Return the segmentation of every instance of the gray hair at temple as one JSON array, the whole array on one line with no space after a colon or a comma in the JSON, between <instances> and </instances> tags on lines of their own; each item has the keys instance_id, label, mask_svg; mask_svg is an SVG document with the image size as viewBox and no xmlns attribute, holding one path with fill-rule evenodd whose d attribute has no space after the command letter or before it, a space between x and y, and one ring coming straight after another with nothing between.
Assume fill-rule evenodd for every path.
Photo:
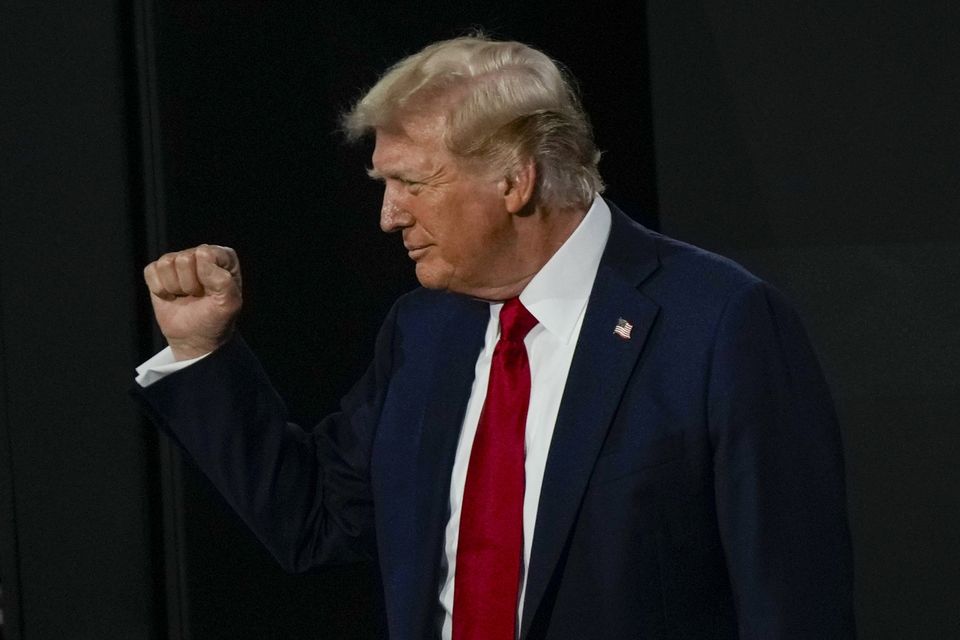
<instances>
[{"instance_id":1,"label":"gray hair at temple","mask_svg":"<svg viewBox=\"0 0 960 640\"><path fill-rule=\"evenodd\" d=\"M605 188L596 166L601 156L594 143L591 126L580 104L574 85L548 56L522 43L493 41L483 36L468 36L435 43L393 65L343 118L344 129L352 141L378 128L395 125L411 114L439 112L447 117L443 139L446 147L455 157L479 161L483 167L509 177L526 161L533 160L537 170L537 183L533 202L555 207L586 206Z\"/></svg>"}]
</instances>

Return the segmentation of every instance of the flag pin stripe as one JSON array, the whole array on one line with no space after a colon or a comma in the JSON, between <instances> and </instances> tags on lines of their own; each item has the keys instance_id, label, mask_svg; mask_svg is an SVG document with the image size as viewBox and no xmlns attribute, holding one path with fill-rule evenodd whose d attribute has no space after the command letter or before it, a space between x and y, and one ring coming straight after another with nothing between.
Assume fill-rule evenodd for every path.
<instances>
[{"instance_id":1,"label":"flag pin stripe","mask_svg":"<svg viewBox=\"0 0 960 640\"><path fill-rule=\"evenodd\" d=\"M625 340L629 340L631 336L633 325L629 322L622 318L619 318L613 332L617 336Z\"/></svg>"}]
</instances>

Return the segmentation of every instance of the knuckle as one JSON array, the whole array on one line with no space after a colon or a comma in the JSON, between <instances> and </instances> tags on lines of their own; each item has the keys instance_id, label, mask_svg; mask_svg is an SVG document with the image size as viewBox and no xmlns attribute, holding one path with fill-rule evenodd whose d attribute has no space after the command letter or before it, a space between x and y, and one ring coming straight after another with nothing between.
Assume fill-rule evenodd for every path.
<instances>
[{"instance_id":1,"label":"knuckle","mask_svg":"<svg viewBox=\"0 0 960 640\"><path fill-rule=\"evenodd\" d=\"M217 270L210 274L209 279L211 282L217 285L224 285L228 283L232 279L228 273L222 270Z\"/></svg>"}]
</instances>

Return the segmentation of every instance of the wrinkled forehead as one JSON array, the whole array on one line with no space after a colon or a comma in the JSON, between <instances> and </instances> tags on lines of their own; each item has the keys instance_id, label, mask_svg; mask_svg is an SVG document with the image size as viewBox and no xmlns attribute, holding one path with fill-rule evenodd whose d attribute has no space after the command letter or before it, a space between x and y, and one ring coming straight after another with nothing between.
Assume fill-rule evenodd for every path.
<instances>
[{"instance_id":1,"label":"wrinkled forehead","mask_svg":"<svg viewBox=\"0 0 960 640\"><path fill-rule=\"evenodd\" d=\"M373 168L377 173L392 174L420 173L429 171L437 165L449 163L452 158L443 141L443 134L445 130L445 120L440 117L417 117L393 122L375 129L375 144L372 157Z\"/></svg>"},{"instance_id":2,"label":"wrinkled forehead","mask_svg":"<svg viewBox=\"0 0 960 640\"><path fill-rule=\"evenodd\" d=\"M448 125L448 119L446 114L441 112L426 112L405 110L396 113L390 120L375 129L376 134L383 133L392 137L405 137L418 144L431 145L437 142L442 142Z\"/></svg>"},{"instance_id":3,"label":"wrinkled forehead","mask_svg":"<svg viewBox=\"0 0 960 640\"><path fill-rule=\"evenodd\" d=\"M471 173L485 173L487 168L453 152L448 145L454 112L463 96L460 91L450 89L436 93L425 92L406 104L391 111L388 117L374 128L375 146L373 157L374 168L379 170L384 163L408 165L412 164L453 167Z\"/></svg>"},{"instance_id":4,"label":"wrinkled forehead","mask_svg":"<svg viewBox=\"0 0 960 640\"><path fill-rule=\"evenodd\" d=\"M446 111L434 108L429 109L418 106L414 108L394 109L388 117L374 128L374 132L377 139L388 138L395 141L405 137L411 143L426 147L442 146L448 126L449 119Z\"/></svg>"}]
</instances>

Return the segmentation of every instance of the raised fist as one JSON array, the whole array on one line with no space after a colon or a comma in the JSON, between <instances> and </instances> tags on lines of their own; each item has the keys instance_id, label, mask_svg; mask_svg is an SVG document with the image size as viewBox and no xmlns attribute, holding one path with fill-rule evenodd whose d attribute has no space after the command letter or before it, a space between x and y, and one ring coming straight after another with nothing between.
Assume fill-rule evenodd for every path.
<instances>
[{"instance_id":1,"label":"raised fist","mask_svg":"<svg viewBox=\"0 0 960 640\"><path fill-rule=\"evenodd\" d=\"M242 286L239 262L235 252L227 247L205 244L187 250L165 254L144 268L144 277L151 294L151 300L157 321L177 360L193 358L214 351L229 338L233 331L235 318L242 305Z\"/></svg>"}]
</instances>

